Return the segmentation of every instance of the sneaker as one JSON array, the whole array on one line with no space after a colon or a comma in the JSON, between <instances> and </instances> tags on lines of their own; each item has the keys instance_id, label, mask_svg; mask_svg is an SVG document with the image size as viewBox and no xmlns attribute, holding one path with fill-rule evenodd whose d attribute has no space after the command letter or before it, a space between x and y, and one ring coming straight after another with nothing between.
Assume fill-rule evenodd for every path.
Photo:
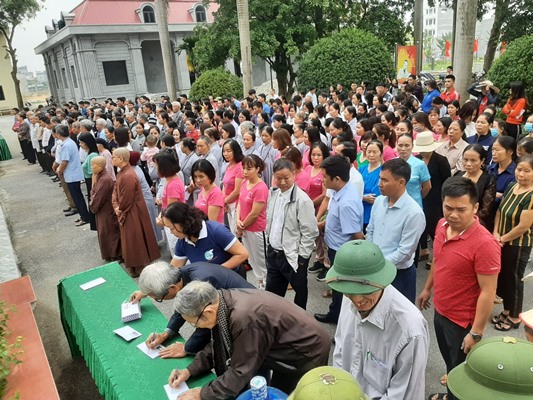
<instances>
[{"instance_id":1,"label":"sneaker","mask_svg":"<svg viewBox=\"0 0 533 400\"><path fill-rule=\"evenodd\" d=\"M323 269L325 268L324 264L317 261L312 265L313 266L308 267L308 272L312 274L318 273Z\"/></svg>"},{"instance_id":2,"label":"sneaker","mask_svg":"<svg viewBox=\"0 0 533 400\"><path fill-rule=\"evenodd\" d=\"M323 268L318 274L316 278L318 282L319 281L322 282L326 280L326 275L329 269Z\"/></svg>"}]
</instances>

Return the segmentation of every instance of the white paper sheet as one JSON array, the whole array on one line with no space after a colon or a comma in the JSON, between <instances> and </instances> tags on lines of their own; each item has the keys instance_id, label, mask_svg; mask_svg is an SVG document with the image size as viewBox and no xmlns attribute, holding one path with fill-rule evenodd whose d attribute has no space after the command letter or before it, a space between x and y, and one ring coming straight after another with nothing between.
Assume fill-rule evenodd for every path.
<instances>
[{"instance_id":1,"label":"white paper sheet","mask_svg":"<svg viewBox=\"0 0 533 400\"><path fill-rule=\"evenodd\" d=\"M113 332L121 337L126 341L130 341L143 335L137 331L129 326L124 326L124 327L114 330Z\"/></svg>"},{"instance_id":2,"label":"white paper sheet","mask_svg":"<svg viewBox=\"0 0 533 400\"><path fill-rule=\"evenodd\" d=\"M159 357L159 352L165 348L164 346L160 345L153 349L149 349L144 341L136 347L148 356L153 359Z\"/></svg>"},{"instance_id":3,"label":"white paper sheet","mask_svg":"<svg viewBox=\"0 0 533 400\"><path fill-rule=\"evenodd\" d=\"M169 400L176 400L178 396L185 392L189 390L189 388L186 382L182 382L177 389L172 388L168 384L164 386L165 391Z\"/></svg>"},{"instance_id":4,"label":"white paper sheet","mask_svg":"<svg viewBox=\"0 0 533 400\"><path fill-rule=\"evenodd\" d=\"M106 282L106 280L100 277L84 284L80 285L80 289L81 288L85 291L95 287L102 284Z\"/></svg>"}]
</instances>

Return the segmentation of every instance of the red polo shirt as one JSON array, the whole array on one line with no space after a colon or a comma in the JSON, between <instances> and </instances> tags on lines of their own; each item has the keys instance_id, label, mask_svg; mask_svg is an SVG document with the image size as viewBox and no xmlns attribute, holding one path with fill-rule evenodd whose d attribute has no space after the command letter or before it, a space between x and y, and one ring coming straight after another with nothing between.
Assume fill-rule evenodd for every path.
<instances>
[{"instance_id":1,"label":"red polo shirt","mask_svg":"<svg viewBox=\"0 0 533 400\"><path fill-rule=\"evenodd\" d=\"M437 312L465 329L474 322L477 301L481 291L477 279L477 274L486 275L498 274L500 270L501 258L501 246L493 236L481 225L477 217L475 223L459 235L447 240L446 233L448 225L444 218L439 221L436 231L434 243L434 304Z\"/></svg>"}]
</instances>

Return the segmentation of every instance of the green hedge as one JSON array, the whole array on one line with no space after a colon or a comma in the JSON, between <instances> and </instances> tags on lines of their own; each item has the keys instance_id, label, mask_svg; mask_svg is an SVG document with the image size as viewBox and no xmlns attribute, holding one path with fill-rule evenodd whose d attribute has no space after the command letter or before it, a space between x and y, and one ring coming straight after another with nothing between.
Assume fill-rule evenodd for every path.
<instances>
[{"instance_id":1,"label":"green hedge","mask_svg":"<svg viewBox=\"0 0 533 400\"><path fill-rule=\"evenodd\" d=\"M522 81L526 88L526 93L530 107L533 105L533 68L533 35L522 37L511 42L504 53L497 59L493 62L492 66L487 75L487 77L501 90L502 106L507 100L510 83L514 81Z\"/></svg>"},{"instance_id":2,"label":"green hedge","mask_svg":"<svg viewBox=\"0 0 533 400\"><path fill-rule=\"evenodd\" d=\"M383 82L387 76L391 76L394 72L393 55L387 48L383 41L368 32L356 29L344 29L328 37L320 40L305 53L300 64L298 75L299 88L304 91L313 86L325 91L330 86L340 83L349 88L351 83L355 82L359 85L362 80L373 85Z\"/></svg>"},{"instance_id":3,"label":"green hedge","mask_svg":"<svg viewBox=\"0 0 533 400\"><path fill-rule=\"evenodd\" d=\"M211 95L212 97L233 95L240 99L243 94L243 85L241 80L236 76L227 71L222 68L205 71L192 85L189 96L192 100L198 100L207 98Z\"/></svg>"}]
</instances>

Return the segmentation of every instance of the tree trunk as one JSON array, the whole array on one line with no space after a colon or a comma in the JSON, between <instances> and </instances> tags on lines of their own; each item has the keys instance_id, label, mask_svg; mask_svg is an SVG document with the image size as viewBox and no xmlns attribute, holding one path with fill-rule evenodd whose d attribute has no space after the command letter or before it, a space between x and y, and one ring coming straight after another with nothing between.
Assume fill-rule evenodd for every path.
<instances>
[{"instance_id":1,"label":"tree trunk","mask_svg":"<svg viewBox=\"0 0 533 400\"><path fill-rule=\"evenodd\" d=\"M451 51L451 55L452 65L454 60L455 48L456 31L457 23L457 0L453 0L452 8L453 8L452 30L452 36L451 40L452 46Z\"/></svg>"},{"instance_id":2,"label":"tree trunk","mask_svg":"<svg viewBox=\"0 0 533 400\"><path fill-rule=\"evenodd\" d=\"M156 22L158 27L159 37L161 47L166 84L168 96L173 100L177 99L176 83L175 85L174 63L175 65L173 54L171 50L171 46L168 27L168 4L166 0L155 0L155 6Z\"/></svg>"},{"instance_id":3,"label":"tree trunk","mask_svg":"<svg viewBox=\"0 0 533 400\"><path fill-rule=\"evenodd\" d=\"M415 0L414 21L414 43L416 46L416 74L420 74L422 68L423 48L423 0Z\"/></svg>"},{"instance_id":4,"label":"tree trunk","mask_svg":"<svg viewBox=\"0 0 533 400\"><path fill-rule=\"evenodd\" d=\"M23 97L20 86L20 81L17 77L18 69L18 60L16 54L16 50L13 46L13 40L16 24L9 33L2 28L1 33L4 37L6 42L6 51L10 57L12 66L11 76L14 83L15 90L17 102L17 106L21 111L24 107Z\"/></svg>"},{"instance_id":5,"label":"tree trunk","mask_svg":"<svg viewBox=\"0 0 533 400\"><path fill-rule=\"evenodd\" d=\"M241 57L242 62L243 84L244 97L248 96L248 92L252 87L252 73L251 50L250 28L249 21L249 13L248 0L237 0L236 4L237 6L237 13L239 33Z\"/></svg>"},{"instance_id":6,"label":"tree trunk","mask_svg":"<svg viewBox=\"0 0 533 400\"><path fill-rule=\"evenodd\" d=\"M508 6L506 0L497 0L496 3L494 21L493 25L491 29L490 36L487 44L487 48L484 60L483 70L488 73L494 60L495 55L497 46L500 38L501 30L503 24L507 13Z\"/></svg>"},{"instance_id":7,"label":"tree trunk","mask_svg":"<svg viewBox=\"0 0 533 400\"><path fill-rule=\"evenodd\" d=\"M453 62L454 72L456 78L455 87L461 97L461 105L470 98L466 90L471 82L473 59L473 50L475 35L477 11L478 0L458 0L457 5L457 25L455 37L455 49Z\"/></svg>"}]
</instances>

